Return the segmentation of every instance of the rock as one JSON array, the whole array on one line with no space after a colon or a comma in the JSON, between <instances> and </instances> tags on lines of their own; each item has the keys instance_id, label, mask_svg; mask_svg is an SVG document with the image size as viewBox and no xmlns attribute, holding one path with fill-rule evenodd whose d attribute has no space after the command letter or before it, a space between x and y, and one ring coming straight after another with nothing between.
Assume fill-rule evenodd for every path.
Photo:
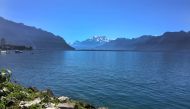
<instances>
[{"instance_id":1,"label":"rock","mask_svg":"<svg viewBox=\"0 0 190 109\"><path fill-rule=\"evenodd\" d=\"M41 101L41 99L39 98L34 99L36 100L30 101L21 101L19 105L21 108L28 107L32 106L33 105L39 104Z\"/></svg>"},{"instance_id":2,"label":"rock","mask_svg":"<svg viewBox=\"0 0 190 109\"><path fill-rule=\"evenodd\" d=\"M73 104L65 103L60 103L62 104L58 104L57 107L60 109L74 109L74 105Z\"/></svg>"},{"instance_id":3,"label":"rock","mask_svg":"<svg viewBox=\"0 0 190 109\"><path fill-rule=\"evenodd\" d=\"M55 104L51 103L47 103L42 106L47 109L47 108L50 109L55 109L55 107L56 109Z\"/></svg>"},{"instance_id":4,"label":"rock","mask_svg":"<svg viewBox=\"0 0 190 109\"><path fill-rule=\"evenodd\" d=\"M61 102L65 102L63 101L69 100L69 98L64 96L60 96L62 97L58 97L58 100Z\"/></svg>"}]
</instances>

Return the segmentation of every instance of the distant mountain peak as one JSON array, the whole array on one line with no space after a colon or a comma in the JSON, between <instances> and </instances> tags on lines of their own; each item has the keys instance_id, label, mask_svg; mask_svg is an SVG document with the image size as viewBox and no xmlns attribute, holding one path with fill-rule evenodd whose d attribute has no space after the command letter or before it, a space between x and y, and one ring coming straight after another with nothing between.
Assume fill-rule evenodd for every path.
<instances>
[{"instance_id":1,"label":"distant mountain peak","mask_svg":"<svg viewBox=\"0 0 190 109\"><path fill-rule=\"evenodd\" d=\"M77 49L93 49L106 43L110 41L110 39L109 39L105 36L94 36L92 37L87 39L83 41L76 41L71 45Z\"/></svg>"},{"instance_id":2,"label":"distant mountain peak","mask_svg":"<svg viewBox=\"0 0 190 109\"><path fill-rule=\"evenodd\" d=\"M91 38L89 38L89 40L90 40L102 43L103 41L103 43L108 42L111 40L109 39L105 36L94 36ZM88 39L87 39L87 40L88 40Z\"/></svg>"}]
</instances>

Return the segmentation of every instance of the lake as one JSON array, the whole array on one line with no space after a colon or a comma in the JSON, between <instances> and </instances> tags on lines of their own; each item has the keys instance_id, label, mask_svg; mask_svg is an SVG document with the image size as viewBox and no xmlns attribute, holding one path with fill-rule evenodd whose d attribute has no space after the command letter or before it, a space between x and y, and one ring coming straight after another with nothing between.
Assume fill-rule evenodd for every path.
<instances>
[{"instance_id":1,"label":"lake","mask_svg":"<svg viewBox=\"0 0 190 109\"><path fill-rule=\"evenodd\" d=\"M57 96L63 95L68 96L74 99L83 101L94 104L96 106L102 106L109 107L109 109L190 109L190 53L181 53L159 52L135 52L113 51L33 51L33 53L29 52L26 52L22 54L14 54L0 55L0 68L8 68L13 70L13 79L25 86L34 86L40 89L45 89L49 88L53 90L54 94Z\"/></svg>"}]
</instances>

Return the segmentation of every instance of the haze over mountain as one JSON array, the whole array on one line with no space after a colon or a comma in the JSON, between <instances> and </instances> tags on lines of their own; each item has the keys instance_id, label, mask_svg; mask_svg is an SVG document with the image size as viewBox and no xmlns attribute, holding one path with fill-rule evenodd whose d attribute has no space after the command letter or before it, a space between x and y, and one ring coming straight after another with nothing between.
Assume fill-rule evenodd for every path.
<instances>
[{"instance_id":1,"label":"haze over mountain","mask_svg":"<svg viewBox=\"0 0 190 109\"><path fill-rule=\"evenodd\" d=\"M118 38L98 47L97 47L93 49L100 50L127 50L144 51L190 51L190 32L187 32L181 31L179 32L167 32L160 36L154 36L148 35L142 36L138 38L129 39L125 38Z\"/></svg>"},{"instance_id":2,"label":"haze over mountain","mask_svg":"<svg viewBox=\"0 0 190 109\"><path fill-rule=\"evenodd\" d=\"M91 38L87 39L83 41L78 41L74 42L71 46L72 46L77 49L92 49L102 45L110 41L106 36L94 36Z\"/></svg>"},{"instance_id":3,"label":"haze over mountain","mask_svg":"<svg viewBox=\"0 0 190 109\"><path fill-rule=\"evenodd\" d=\"M75 49L71 47L66 43L64 39L59 36L57 36L52 33L45 31L44 30L35 28L36 27L27 26L21 23L16 23L12 21L7 20L1 17L0 18L0 39L3 38L5 38L7 42L7 43L16 45L20 45L31 46L35 49L60 49L67 50L71 50Z\"/></svg>"}]
</instances>

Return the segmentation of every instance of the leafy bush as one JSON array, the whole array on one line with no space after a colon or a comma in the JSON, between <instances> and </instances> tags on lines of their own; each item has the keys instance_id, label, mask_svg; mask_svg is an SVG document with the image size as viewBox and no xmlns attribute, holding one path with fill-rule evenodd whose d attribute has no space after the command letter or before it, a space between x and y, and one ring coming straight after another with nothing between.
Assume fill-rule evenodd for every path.
<instances>
[{"instance_id":1,"label":"leafy bush","mask_svg":"<svg viewBox=\"0 0 190 109\"><path fill-rule=\"evenodd\" d=\"M1 101L0 102L0 109L5 109L6 108L4 103Z\"/></svg>"},{"instance_id":2,"label":"leafy bush","mask_svg":"<svg viewBox=\"0 0 190 109\"><path fill-rule=\"evenodd\" d=\"M20 91L18 92L13 92L8 95L7 98L14 98L18 100L23 100L27 98L27 95L24 93Z\"/></svg>"},{"instance_id":3,"label":"leafy bush","mask_svg":"<svg viewBox=\"0 0 190 109\"><path fill-rule=\"evenodd\" d=\"M2 69L0 72L0 83L7 81L10 81L10 79L12 72L10 70L6 69Z\"/></svg>"}]
</instances>

